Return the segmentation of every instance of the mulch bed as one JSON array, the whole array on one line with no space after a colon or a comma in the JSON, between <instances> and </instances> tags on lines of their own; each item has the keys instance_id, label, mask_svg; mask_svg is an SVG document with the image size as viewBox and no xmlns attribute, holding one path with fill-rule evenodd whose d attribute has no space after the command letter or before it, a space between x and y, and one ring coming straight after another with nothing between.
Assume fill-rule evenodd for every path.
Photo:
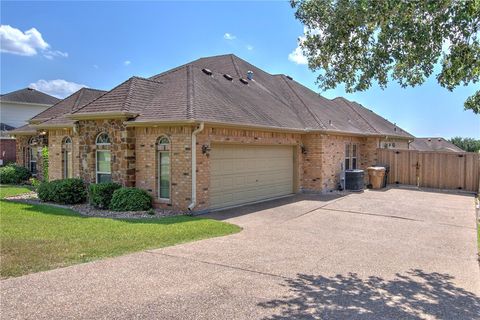
<instances>
[{"instance_id":1,"label":"mulch bed","mask_svg":"<svg viewBox=\"0 0 480 320\"><path fill-rule=\"evenodd\" d=\"M95 217L130 219L143 219L147 218L154 219L162 217L185 215L187 212L167 209L154 208L154 214L149 214L148 211L124 211L126 212L96 209L87 203L71 205L65 205L56 203L46 202L39 200L35 191L23 194L4 198L7 200L21 203L34 204L46 204L54 206L73 210L84 216Z\"/></svg>"}]
</instances>

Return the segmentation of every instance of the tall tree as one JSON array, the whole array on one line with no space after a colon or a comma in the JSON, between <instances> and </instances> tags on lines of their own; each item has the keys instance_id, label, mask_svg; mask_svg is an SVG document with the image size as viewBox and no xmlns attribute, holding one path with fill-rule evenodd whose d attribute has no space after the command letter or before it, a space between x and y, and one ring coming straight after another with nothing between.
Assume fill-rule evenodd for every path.
<instances>
[{"instance_id":1,"label":"tall tree","mask_svg":"<svg viewBox=\"0 0 480 320\"><path fill-rule=\"evenodd\" d=\"M477 140L473 138L472 138L453 137L455 138L450 139L451 144L452 143L463 150L469 152L479 152L480 150L480 140Z\"/></svg>"},{"instance_id":2,"label":"tall tree","mask_svg":"<svg viewBox=\"0 0 480 320\"><path fill-rule=\"evenodd\" d=\"M383 90L390 80L395 80L403 87L421 85L434 71L435 65L439 63L442 69L436 76L438 83L451 91L458 86L478 83L480 75L480 0L291 0L291 6L296 10L295 15L306 27L305 37L301 42L301 46L308 61L309 69L321 72L316 81L322 90L334 88L343 82L348 92L368 90L375 81ZM464 108L472 110L475 114L480 114L480 89L464 103Z\"/></svg>"}]
</instances>

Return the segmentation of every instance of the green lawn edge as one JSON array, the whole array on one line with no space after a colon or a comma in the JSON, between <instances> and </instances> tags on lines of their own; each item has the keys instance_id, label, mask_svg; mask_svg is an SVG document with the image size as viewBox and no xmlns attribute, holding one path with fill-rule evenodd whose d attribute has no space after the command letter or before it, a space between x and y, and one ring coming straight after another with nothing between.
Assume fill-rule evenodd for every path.
<instances>
[{"instance_id":1,"label":"green lawn edge","mask_svg":"<svg viewBox=\"0 0 480 320\"><path fill-rule=\"evenodd\" d=\"M86 217L72 210L53 206L46 204L29 204L10 201L2 198L31 191L24 187L0 185L0 222L1 226L0 233L1 246L0 251L0 277L5 278L20 276L30 273L48 270L141 251L161 248L204 239L229 235L241 231L240 226L199 216L179 216L158 218L136 219L118 219L99 217Z\"/></svg>"}]
</instances>

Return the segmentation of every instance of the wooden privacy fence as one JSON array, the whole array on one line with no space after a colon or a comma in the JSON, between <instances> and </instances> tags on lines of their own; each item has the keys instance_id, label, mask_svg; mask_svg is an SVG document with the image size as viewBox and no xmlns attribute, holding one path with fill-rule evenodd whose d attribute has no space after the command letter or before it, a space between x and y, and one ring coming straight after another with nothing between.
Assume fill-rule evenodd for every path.
<instances>
[{"instance_id":1,"label":"wooden privacy fence","mask_svg":"<svg viewBox=\"0 0 480 320\"><path fill-rule=\"evenodd\" d=\"M480 153L437 152L408 150L377 149L378 153L378 164L390 165L390 171L387 182L390 184L403 184L442 189L457 189L476 192L479 192L480 160Z\"/></svg>"}]
</instances>

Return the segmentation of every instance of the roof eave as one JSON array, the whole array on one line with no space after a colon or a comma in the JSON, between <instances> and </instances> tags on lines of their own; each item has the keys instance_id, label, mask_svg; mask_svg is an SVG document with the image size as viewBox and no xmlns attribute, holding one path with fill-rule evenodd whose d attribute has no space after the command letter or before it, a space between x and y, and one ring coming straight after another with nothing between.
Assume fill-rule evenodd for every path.
<instances>
[{"instance_id":1,"label":"roof eave","mask_svg":"<svg viewBox=\"0 0 480 320\"><path fill-rule=\"evenodd\" d=\"M14 137L18 135L18 136L33 135L37 134L38 133L34 130L28 131L27 130L21 131L13 131L13 130L9 132L10 136Z\"/></svg>"},{"instance_id":2,"label":"roof eave","mask_svg":"<svg viewBox=\"0 0 480 320\"><path fill-rule=\"evenodd\" d=\"M36 124L31 126L38 129L60 129L64 128L66 129L73 128L74 126L74 124Z\"/></svg>"},{"instance_id":3,"label":"roof eave","mask_svg":"<svg viewBox=\"0 0 480 320\"><path fill-rule=\"evenodd\" d=\"M8 103L22 105L30 106L45 107L49 107L55 104L56 103L50 104L32 103L26 102L14 101L4 100L0 100L0 103Z\"/></svg>"},{"instance_id":4,"label":"roof eave","mask_svg":"<svg viewBox=\"0 0 480 320\"><path fill-rule=\"evenodd\" d=\"M87 113L78 113L67 115L66 117L70 119L77 120L92 120L113 119L124 119L133 118L139 115L137 113L125 112L89 112Z\"/></svg>"}]
</instances>

